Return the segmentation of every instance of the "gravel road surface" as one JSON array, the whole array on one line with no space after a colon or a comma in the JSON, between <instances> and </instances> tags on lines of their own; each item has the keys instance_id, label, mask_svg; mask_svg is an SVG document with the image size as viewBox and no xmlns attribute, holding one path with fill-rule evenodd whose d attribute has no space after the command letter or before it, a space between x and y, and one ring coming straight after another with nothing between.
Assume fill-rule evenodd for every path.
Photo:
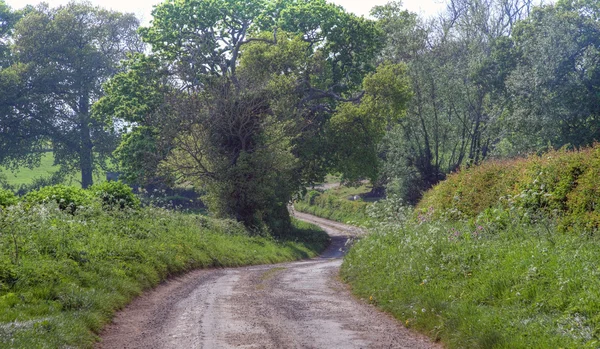
<instances>
[{"instance_id":1,"label":"gravel road surface","mask_svg":"<svg viewBox=\"0 0 600 349\"><path fill-rule=\"evenodd\" d=\"M319 225L332 237L332 243L320 258L290 263L227 269L199 270L171 280L138 298L116 316L113 322L103 333L97 348L199 348L213 349L240 348L408 348L442 348L438 344L432 343L422 336L406 329L390 317L367 304L354 298L346 285L340 282L337 277L347 238L361 233L355 228L297 212L296 217Z\"/></svg>"}]
</instances>

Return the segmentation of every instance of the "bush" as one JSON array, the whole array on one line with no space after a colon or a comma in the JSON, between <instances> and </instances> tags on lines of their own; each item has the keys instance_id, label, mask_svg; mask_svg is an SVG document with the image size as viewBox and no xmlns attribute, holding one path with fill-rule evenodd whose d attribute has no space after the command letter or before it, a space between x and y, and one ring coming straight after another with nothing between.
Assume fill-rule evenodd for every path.
<instances>
[{"instance_id":1,"label":"bush","mask_svg":"<svg viewBox=\"0 0 600 349\"><path fill-rule=\"evenodd\" d=\"M12 191L3 189L0 189L0 207L4 207L9 206L15 204L18 200L17 198Z\"/></svg>"},{"instance_id":2,"label":"bush","mask_svg":"<svg viewBox=\"0 0 600 349\"><path fill-rule=\"evenodd\" d=\"M23 197L24 201L30 204L39 204L48 203L55 200L61 210L67 210L73 213L77 210L77 207L90 205L93 201L92 197L88 191L80 188L61 185L56 185L54 186L49 186L41 188L38 190L30 192Z\"/></svg>"},{"instance_id":3,"label":"bush","mask_svg":"<svg viewBox=\"0 0 600 349\"><path fill-rule=\"evenodd\" d=\"M140 200L134 194L131 187L121 182L109 181L94 185L87 190L95 197L101 200L103 207L108 208L117 208L121 209L128 208L139 208L140 204Z\"/></svg>"}]
</instances>

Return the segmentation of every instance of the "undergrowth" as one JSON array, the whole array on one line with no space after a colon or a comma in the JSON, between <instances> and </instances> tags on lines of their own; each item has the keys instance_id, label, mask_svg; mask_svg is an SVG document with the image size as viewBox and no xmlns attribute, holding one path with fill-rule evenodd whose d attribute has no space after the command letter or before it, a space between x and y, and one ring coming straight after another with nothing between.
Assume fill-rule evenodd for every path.
<instances>
[{"instance_id":1,"label":"undergrowth","mask_svg":"<svg viewBox=\"0 0 600 349\"><path fill-rule=\"evenodd\" d=\"M297 231L279 239L261 236L250 236L239 223L197 215L177 213L155 208L131 209L125 206L121 209L107 210L100 205L80 206L75 211L60 209L61 202L51 201L42 204L16 203L0 209L0 347L31 348L92 347L100 330L111 318L115 312L144 290L154 286L171 275L197 268L224 267L280 262L315 256L327 243L326 235L314 227L303 223L295 223Z\"/></svg>"}]
</instances>

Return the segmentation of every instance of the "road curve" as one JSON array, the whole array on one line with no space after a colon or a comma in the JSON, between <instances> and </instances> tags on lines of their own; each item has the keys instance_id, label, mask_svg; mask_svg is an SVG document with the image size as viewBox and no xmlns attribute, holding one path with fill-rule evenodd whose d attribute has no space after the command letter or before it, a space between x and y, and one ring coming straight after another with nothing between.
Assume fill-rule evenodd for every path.
<instances>
[{"instance_id":1,"label":"road curve","mask_svg":"<svg viewBox=\"0 0 600 349\"><path fill-rule=\"evenodd\" d=\"M438 344L432 343L422 336L409 331L387 315L380 312L372 306L353 298L348 289L337 277L346 240L359 232L355 228L301 213L296 213L297 218L322 226L332 237L332 243L320 258L290 263L226 269L199 270L171 280L138 298L118 314L102 334L97 348L193 348L213 349L240 348L410 348L442 348Z\"/></svg>"}]
</instances>

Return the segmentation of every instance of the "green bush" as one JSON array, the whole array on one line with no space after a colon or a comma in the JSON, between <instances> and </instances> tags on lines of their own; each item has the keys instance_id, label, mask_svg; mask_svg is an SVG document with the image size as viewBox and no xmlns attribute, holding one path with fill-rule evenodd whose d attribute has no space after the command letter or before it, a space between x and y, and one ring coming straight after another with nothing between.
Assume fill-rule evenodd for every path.
<instances>
[{"instance_id":1,"label":"green bush","mask_svg":"<svg viewBox=\"0 0 600 349\"><path fill-rule=\"evenodd\" d=\"M0 188L0 207L4 207L9 206L15 204L18 200L17 198L12 191L3 189Z\"/></svg>"},{"instance_id":2,"label":"green bush","mask_svg":"<svg viewBox=\"0 0 600 349\"><path fill-rule=\"evenodd\" d=\"M52 201L56 202L61 210L66 210L72 213L76 211L78 207L90 205L93 201L93 199L89 192L80 188L61 185L57 185L53 186L49 186L41 188L38 190L32 191L25 195L23 199L26 202L30 204L39 204L48 203Z\"/></svg>"},{"instance_id":3,"label":"green bush","mask_svg":"<svg viewBox=\"0 0 600 349\"><path fill-rule=\"evenodd\" d=\"M140 199L133 193L132 188L121 182L107 181L92 186L88 190L93 196L101 200L103 207L108 208L117 208L121 209L128 208L139 208L140 204Z\"/></svg>"}]
</instances>

